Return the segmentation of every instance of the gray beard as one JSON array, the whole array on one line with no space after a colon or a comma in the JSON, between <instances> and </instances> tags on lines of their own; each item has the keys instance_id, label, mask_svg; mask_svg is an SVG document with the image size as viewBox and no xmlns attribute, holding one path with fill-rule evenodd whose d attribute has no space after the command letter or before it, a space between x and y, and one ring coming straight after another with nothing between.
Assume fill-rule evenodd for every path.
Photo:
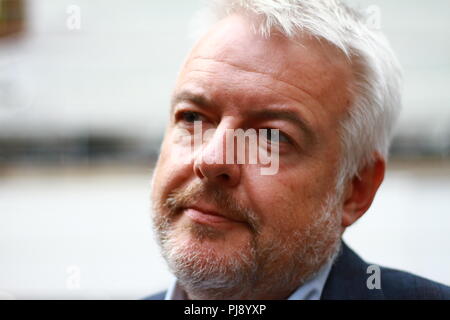
<instances>
[{"instance_id":1,"label":"gray beard","mask_svg":"<svg viewBox=\"0 0 450 320\"><path fill-rule=\"evenodd\" d=\"M225 256L213 250L207 250L202 247L202 240L220 240L222 234L213 228L195 224L190 225L183 231L189 232L196 241L181 244L169 218L154 214L154 228L161 251L171 271L176 277L191 299L261 299L271 293L293 291L317 273L323 265L333 260L339 251L341 240L340 220L341 216L340 212L332 213L336 206L338 195L326 198L318 215L308 227L288 235L279 234L275 239L270 239L270 243L262 240L257 232L242 247L237 249L230 255ZM155 213L159 212L156 206Z\"/></svg>"}]
</instances>

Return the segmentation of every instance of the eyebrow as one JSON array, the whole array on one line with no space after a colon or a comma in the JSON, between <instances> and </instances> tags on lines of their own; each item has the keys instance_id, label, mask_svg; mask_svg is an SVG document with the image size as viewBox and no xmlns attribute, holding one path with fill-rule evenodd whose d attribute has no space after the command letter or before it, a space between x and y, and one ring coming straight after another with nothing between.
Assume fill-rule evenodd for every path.
<instances>
[{"instance_id":1,"label":"eyebrow","mask_svg":"<svg viewBox=\"0 0 450 320\"><path fill-rule=\"evenodd\" d=\"M275 119L288 121L297 127L303 132L310 143L314 142L316 140L316 136L310 125L306 120L299 116L297 112L290 110L279 110L263 109L261 110L254 110L247 112L248 116L253 118L260 119L274 120Z\"/></svg>"},{"instance_id":2,"label":"eyebrow","mask_svg":"<svg viewBox=\"0 0 450 320\"><path fill-rule=\"evenodd\" d=\"M201 94L196 94L189 91L182 91L181 93L177 94L172 98L171 105L171 112L173 112L176 105L182 102L188 102L202 108L210 108L214 106L214 104L205 96Z\"/></svg>"},{"instance_id":3,"label":"eyebrow","mask_svg":"<svg viewBox=\"0 0 450 320\"><path fill-rule=\"evenodd\" d=\"M252 110L245 112L245 115L253 119L277 120L284 120L293 124L301 130L305 135L309 143L313 143L316 139L316 136L311 126L306 119L302 117L296 112L292 110L268 109L260 109L256 110ZM214 108L214 103L204 95L195 93L188 91L182 91L182 92L174 96L171 103L171 112L173 112L176 105L182 102L188 102L204 109Z\"/></svg>"}]
</instances>

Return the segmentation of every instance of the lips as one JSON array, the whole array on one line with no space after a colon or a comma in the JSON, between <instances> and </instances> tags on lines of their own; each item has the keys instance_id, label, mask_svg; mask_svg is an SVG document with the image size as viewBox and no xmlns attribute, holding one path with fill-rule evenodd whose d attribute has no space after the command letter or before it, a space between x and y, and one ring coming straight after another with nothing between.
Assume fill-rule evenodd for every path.
<instances>
[{"instance_id":1,"label":"lips","mask_svg":"<svg viewBox=\"0 0 450 320\"><path fill-rule=\"evenodd\" d=\"M242 223L242 221L238 221L229 217L225 216L217 211L209 209L195 205L195 206L188 207L184 209L184 213L193 220L198 223L212 225L216 224L231 223Z\"/></svg>"}]
</instances>

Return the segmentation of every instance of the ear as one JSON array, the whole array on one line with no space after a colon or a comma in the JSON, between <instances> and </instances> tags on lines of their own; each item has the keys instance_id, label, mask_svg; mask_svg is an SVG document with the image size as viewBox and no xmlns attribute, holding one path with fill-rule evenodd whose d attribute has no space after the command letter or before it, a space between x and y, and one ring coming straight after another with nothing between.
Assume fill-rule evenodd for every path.
<instances>
[{"instance_id":1,"label":"ear","mask_svg":"<svg viewBox=\"0 0 450 320\"><path fill-rule=\"evenodd\" d=\"M355 176L352 180L347 183L343 206L342 227L345 228L350 226L356 222L370 207L372 203L376 193L384 178L386 164L384 159L377 153L375 157L375 161L370 165L366 166L360 170L359 175Z\"/></svg>"}]
</instances>

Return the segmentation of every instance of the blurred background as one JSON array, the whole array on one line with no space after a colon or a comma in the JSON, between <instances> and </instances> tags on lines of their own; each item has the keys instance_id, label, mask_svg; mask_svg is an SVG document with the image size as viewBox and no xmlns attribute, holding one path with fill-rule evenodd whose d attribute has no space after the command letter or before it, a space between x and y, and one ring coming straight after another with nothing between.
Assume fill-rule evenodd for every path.
<instances>
[{"instance_id":1,"label":"blurred background","mask_svg":"<svg viewBox=\"0 0 450 320\"><path fill-rule=\"evenodd\" d=\"M0 298L9 299L77 298L96 299L137 299L167 287L171 279L152 236L150 218L150 179L168 116L169 96L179 67L191 44L187 32L192 16L203 5L201 0L134 1L118 0L0 0ZM405 70L404 108L392 150L392 157L386 179L371 209L345 236L346 240L365 260L412 272L450 286L450 91L448 87L450 80L450 2L446 0L355 0L350 2L364 8L374 5L379 9L381 26L389 38Z\"/></svg>"}]
</instances>

